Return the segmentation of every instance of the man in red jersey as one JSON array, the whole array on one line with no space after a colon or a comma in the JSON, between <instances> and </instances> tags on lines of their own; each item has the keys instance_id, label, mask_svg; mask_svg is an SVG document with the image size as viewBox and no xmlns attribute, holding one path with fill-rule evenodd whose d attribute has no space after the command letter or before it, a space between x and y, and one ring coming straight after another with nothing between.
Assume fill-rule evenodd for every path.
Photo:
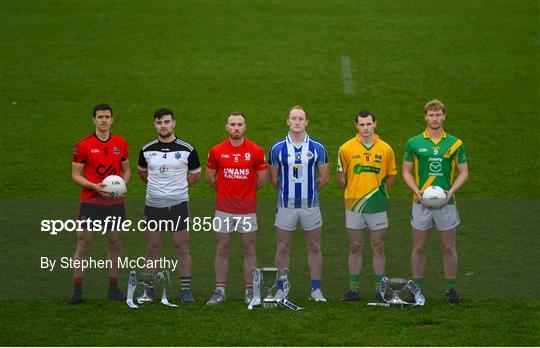
<instances>
[{"instance_id":1,"label":"man in red jersey","mask_svg":"<svg viewBox=\"0 0 540 348\"><path fill-rule=\"evenodd\" d=\"M127 184L131 176L128 157L128 144L124 139L116 135L111 134L110 129L113 122L112 108L107 104L97 104L93 110L93 122L95 126L95 132L79 141L73 149L72 176L74 182L82 187L78 219L92 221L91 226L96 226L95 221L100 221L104 223L107 217L113 217L125 219L124 197L112 199L112 193L104 189L106 185L102 184L103 179L110 175L121 175ZM125 300L125 296L118 288L118 278L119 274L118 259L121 255L121 231L111 231L107 227L108 243L108 258L113 266L109 268L109 277L110 285L107 297L112 300ZM76 261L85 259L93 238L93 233L87 225L87 229L78 233L78 242L74 257ZM77 304L82 302L82 291L83 269L74 267L74 292L70 304Z\"/></svg>"},{"instance_id":2,"label":"man in red jersey","mask_svg":"<svg viewBox=\"0 0 540 348\"><path fill-rule=\"evenodd\" d=\"M243 137L246 130L245 115L236 112L229 114L225 128L229 136L228 139L213 147L208 156L206 175L210 185L216 189L217 196L215 204L215 217L213 225L217 239L217 247L215 263L216 289L212 297L208 300L207 304L212 305L225 301L225 289L228 272L228 255L232 231L240 233L241 241L244 251L244 264L243 268L246 281L245 302L249 303L253 296L251 273L252 268L256 266L256 255L255 240L257 228L256 205L256 191L264 185L267 179L267 168L264 149Z\"/></svg>"}]
</instances>

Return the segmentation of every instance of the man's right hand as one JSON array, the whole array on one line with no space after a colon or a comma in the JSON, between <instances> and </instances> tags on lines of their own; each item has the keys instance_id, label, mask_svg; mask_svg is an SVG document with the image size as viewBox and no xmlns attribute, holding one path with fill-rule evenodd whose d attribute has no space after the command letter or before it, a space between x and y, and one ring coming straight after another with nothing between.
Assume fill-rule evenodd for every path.
<instances>
[{"instance_id":1,"label":"man's right hand","mask_svg":"<svg viewBox=\"0 0 540 348\"><path fill-rule=\"evenodd\" d=\"M415 193L418 199L420 204L422 204L424 207L429 208L425 206L423 200L422 201L423 191L416 191Z\"/></svg>"},{"instance_id":2,"label":"man's right hand","mask_svg":"<svg viewBox=\"0 0 540 348\"><path fill-rule=\"evenodd\" d=\"M108 200L112 199L113 195L112 192L108 191L105 189L107 185L102 183L99 183L94 185L94 190L98 192L99 195L105 199L109 199Z\"/></svg>"}]
</instances>

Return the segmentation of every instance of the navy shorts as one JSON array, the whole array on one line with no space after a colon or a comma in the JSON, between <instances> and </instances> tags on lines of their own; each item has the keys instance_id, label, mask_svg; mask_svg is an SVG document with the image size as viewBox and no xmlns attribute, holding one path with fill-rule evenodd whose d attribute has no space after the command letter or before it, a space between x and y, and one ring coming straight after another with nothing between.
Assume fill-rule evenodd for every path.
<instances>
[{"instance_id":1,"label":"navy shorts","mask_svg":"<svg viewBox=\"0 0 540 348\"><path fill-rule=\"evenodd\" d=\"M188 202L185 201L177 205L162 208L152 207L145 204L144 215L147 227L147 230L165 232L174 232L186 230L188 226L189 214Z\"/></svg>"}]
</instances>

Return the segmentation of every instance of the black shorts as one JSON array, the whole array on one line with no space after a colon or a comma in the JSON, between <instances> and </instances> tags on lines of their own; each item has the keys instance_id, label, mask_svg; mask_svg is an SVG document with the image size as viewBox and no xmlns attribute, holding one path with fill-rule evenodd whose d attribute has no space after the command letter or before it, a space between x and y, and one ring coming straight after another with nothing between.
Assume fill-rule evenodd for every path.
<instances>
[{"instance_id":1,"label":"black shorts","mask_svg":"<svg viewBox=\"0 0 540 348\"><path fill-rule=\"evenodd\" d=\"M125 208L124 203L113 205L101 205L90 203L81 203L79 208L78 220L101 221L104 228L105 224L106 217L116 217L116 223L121 219L122 221L126 219ZM87 230L96 230L96 224L91 222L87 223L83 223L82 227ZM107 225L107 230L111 230L113 226L117 226L119 224L113 225L113 222L110 218Z\"/></svg>"},{"instance_id":2,"label":"black shorts","mask_svg":"<svg viewBox=\"0 0 540 348\"><path fill-rule=\"evenodd\" d=\"M177 205L163 208L152 207L145 204L144 215L147 227L147 230L153 231L170 232L182 231L188 229L189 213L188 202L185 201Z\"/></svg>"}]
</instances>

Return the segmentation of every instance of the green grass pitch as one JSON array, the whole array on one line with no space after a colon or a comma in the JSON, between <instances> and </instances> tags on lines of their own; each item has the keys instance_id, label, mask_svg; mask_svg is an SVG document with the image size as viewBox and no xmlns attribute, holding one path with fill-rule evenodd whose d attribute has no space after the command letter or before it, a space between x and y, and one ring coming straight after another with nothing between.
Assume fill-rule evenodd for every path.
<instances>
[{"instance_id":1,"label":"green grass pitch","mask_svg":"<svg viewBox=\"0 0 540 348\"><path fill-rule=\"evenodd\" d=\"M2 113L0 164L0 289L0 345L101 345L354 346L406 345L540 346L540 306L538 265L540 192L538 180L540 157L538 137L540 94L540 3L536 1L192 1L102 1L5 1L0 2L0 109ZM324 256L323 289L330 303L321 305L308 302L309 280L303 235L296 232L291 258L292 301L307 308L302 313L258 309L249 313L242 301L241 254L237 238L231 252L227 303L211 308L203 305L213 290L214 235L208 232L191 233L191 249L194 263L193 290L198 303L172 310L156 303L136 311L106 300L106 271L90 269L85 280L86 303L80 306L66 305L72 289L70 270L40 270L39 257L72 256L77 241L72 232L51 236L40 231L40 220L74 218L79 191L70 178L71 149L76 141L92 131L91 107L98 102L110 102L115 112L113 131L128 139L133 172L140 147L153 138L152 111L167 106L177 114L177 135L195 146L203 162L210 147L225 138L225 115L232 110L247 113L248 137L267 149L273 142L286 134L286 109L295 104L305 105L310 114L308 132L326 144L333 169L338 147L354 135L354 114L368 108L378 117L378 134L395 149L399 169L405 141L423 129L422 106L432 98L440 98L447 106L446 131L463 139L468 154L470 178L457 197L461 220L457 240L459 259L458 287L464 304L449 307L443 300L442 258L435 232L431 237L426 278L426 307L400 310L366 307L365 302L373 300L371 251L365 247L361 289L365 301L356 304L338 302L347 288L346 264L348 249L340 190L334 176L320 195L324 222L322 247ZM388 275L410 277L410 194L399 176L391 192L390 231L386 245ZM258 247L259 265L272 265L275 248L273 221L274 191L269 185L260 191ZM192 216L212 215L213 192L203 179L190 190ZM133 176L126 203L129 219L141 219L145 185ZM124 255L134 257L142 255L145 247L142 233L125 233ZM345 93L341 56L350 58L350 79L354 93ZM105 257L105 239L97 235L90 256ZM174 256L167 240L161 255ZM127 271L122 272L121 286L126 287Z\"/></svg>"}]
</instances>

